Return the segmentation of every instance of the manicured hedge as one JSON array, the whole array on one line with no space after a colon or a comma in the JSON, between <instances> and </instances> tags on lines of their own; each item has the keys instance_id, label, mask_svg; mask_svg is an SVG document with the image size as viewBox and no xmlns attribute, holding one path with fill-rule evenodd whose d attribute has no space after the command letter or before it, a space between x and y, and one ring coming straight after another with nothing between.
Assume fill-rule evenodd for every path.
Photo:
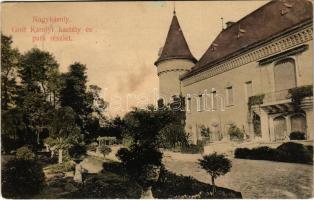
<instances>
[{"instance_id":1,"label":"manicured hedge","mask_svg":"<svg viewBox=\"0 0 314 200\"><path fill-rule=\"evenodd\" d=\"M306 146L301 144L290 142L288 142L281 145L275 149L265 146L260 147L251 149L245 148L237 148L235 151L235 158L249 159L258 160L265 160L278 161L285 162L298 163L313 164L313 146Z\"/></svg>"},{"instance_id":2,"label":"manicured hedge","mask_svg":"<svg viewBox=\"0 0 314 200\"><path fill-rule=\"evenodd\" d=\"M290 140L305 140L306 138L305 137L305 133L297 131L293 132L291 132L289 136Z\"/></svg>"}]
</instances>

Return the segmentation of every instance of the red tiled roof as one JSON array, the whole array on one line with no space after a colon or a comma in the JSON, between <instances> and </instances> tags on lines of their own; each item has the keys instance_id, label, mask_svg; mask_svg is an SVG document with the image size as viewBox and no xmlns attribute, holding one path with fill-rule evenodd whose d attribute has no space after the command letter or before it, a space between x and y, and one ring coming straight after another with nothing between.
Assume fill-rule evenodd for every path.
<instances>
[{"instance_id":1,"label":"red tiled roof","mask_svg":"<svg viewBox=\"0 0 314 200\"><path fill-rule=\"evenodd\" d=\"M191 53L180 26L177 18L175 14L174 14L166 40L165 44L162 50L162 52L160 56L155 63L155 65L162 61L170 59L187 59L193 61L195 64L197 60L195 58Z\"/></svg>"},{"instance_id":2,"label":"red tiled roof","mask_svg":"<svg viewBox=\"0 0 314 200\"><path fill-rule=\"evenodd\" d=\"M271 1L243 18L222 31L212 43L208 49L192 69L191 71L186 73L181 79L183 79L197 73L199 71L210 67L214 64L225 58L250 46L254 46L255 43L261 42L269 38L301 23L313 19L312 3L308 0L278 0L276 1Z\"/></svg>"}]
</instances>

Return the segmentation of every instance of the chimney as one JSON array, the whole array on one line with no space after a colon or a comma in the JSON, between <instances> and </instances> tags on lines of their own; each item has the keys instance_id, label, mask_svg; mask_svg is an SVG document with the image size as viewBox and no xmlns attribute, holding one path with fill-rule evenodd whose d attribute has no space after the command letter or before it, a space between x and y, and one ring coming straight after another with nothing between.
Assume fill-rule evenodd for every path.
<instances>
[{"instance_id":1,"label":"chimney","mask_svg":"<svg viewBox=\"0 0 314 200\"><path fill-rule=\"evenodd\" d=\"M227 22L226 23L226 28L228 28L234 24L236 22L229 21Z\"/></svg>"}]
</instances>

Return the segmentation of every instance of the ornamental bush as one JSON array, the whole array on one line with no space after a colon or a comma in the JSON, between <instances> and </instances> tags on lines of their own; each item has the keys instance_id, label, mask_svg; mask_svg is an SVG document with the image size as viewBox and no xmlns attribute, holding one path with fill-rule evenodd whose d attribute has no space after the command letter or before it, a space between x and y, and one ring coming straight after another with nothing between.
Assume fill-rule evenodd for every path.
<instances>
[{"instance_id":1,"label":"ornamental bush","mask_svg":"<svg viewBox=\"0 0 314 200\"><path fill-rule=\"evenodd\" d=\"M232 140L236 140L240 141L244 140L244 132L234 124L231 124L228 130L228 134L230 135L230 139Z\"/></svg>"},{"instance_id":2,"label":"ornamental bush","mask_svg":"<svg viewBox=\"0 0 314 200\"><path fill-rule=\"evenodd\" d=\"M305 133L298 131L294 131L296 132L291 132L289 136L290 140L305 140L306 138L305 137Z\"/></svg>"},{"instance_id":3,"label":"ornamental bush","mask_svg":"<svg viewBox=\"0 0 314 200\"><path fill-rule=\"evenodd\" d=\"M70 158L75 159L81 159L82 156L86 155L86 147L82 145L77 144L72 146L68 149L68 153L70 157Z\"/></svg>"},{"instance_id":4,"label":"ornamental bush","mask_svg":"<svg viewBox=\"0 0 314 200\"><path fill-rule=\"evenodd\" d=\"M17 159L26 160L33 160L35 157L35 155L31 149L26 146L24 146L19 148L18 148L16 152L16 157Z\"/></svg>"},{"instance_id":5,"label":"ornamental bush","mask_svg":"<svg viewBox=\"0 0 314 200\"><path fill-rule=\"evenodd\" d=\"M2 195L6 198L29 198L34 195L40 192L44 185L44 174L41 166L34 160L15 159L10 161L9 161L3 166L2 171Z\"/></svg>"},{"instance_id":6,"label":"ornamental bush","mask_svg":"<svg viewBox=\"0 0 314 200\"><path fill-rule=\"evenodd\" d=\"M213 193L215 196L216 188L215 183L215 179L219 177L220 176L224 175L229 172L232 166L231 161L223 155L217 154L218 153L215 153L211 154L203 156L203 158L198 160L199 163L198 163L202 168L208 172L211 177L211 180L213 189Z\"/></svg>"}]
</instances>

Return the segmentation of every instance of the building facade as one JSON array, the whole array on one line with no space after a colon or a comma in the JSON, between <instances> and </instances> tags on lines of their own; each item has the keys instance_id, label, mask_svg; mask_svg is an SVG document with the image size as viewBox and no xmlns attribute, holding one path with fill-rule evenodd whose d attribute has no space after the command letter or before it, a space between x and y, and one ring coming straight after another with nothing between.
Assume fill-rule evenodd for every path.
<instances>
[{"instance_id":1,"label":"building facade","mask_svg":"<svg viewBox=\"0 0 314 200\"><path fill-rule=\"evenodd\" d=\"M170 59L175 65L168 67L166 61L162 66L162 61L157 65L158 72L173 68L178 69L184 68L184 72L167 78L167 82L159 76L161 95L165 88L175 82L180 87L170 92L184 96L186 101L186 132L190 133L193 143L204 138L202 131L209 130L211 141L231 140L228 131L231 126L236 126L244 133L247 140L280 141L289 140L290 132L305 132L305 139L313 140L313 99L312 95L313 77L313 41L312 35L313 29L312 2L305 0L286 0L284 1L272 1L268 3L236 22L228 22L226 27L211 44L199 61L192 65L185 65L181 63L175 63L176 59ZM195 60L184 58L185 62L194 63ZM296 94L301 94L302 98L296 99ZM178 47L172 45L172 50ZM179 81L174 79L179 76Z\"/></svg>"}]
</instances>

